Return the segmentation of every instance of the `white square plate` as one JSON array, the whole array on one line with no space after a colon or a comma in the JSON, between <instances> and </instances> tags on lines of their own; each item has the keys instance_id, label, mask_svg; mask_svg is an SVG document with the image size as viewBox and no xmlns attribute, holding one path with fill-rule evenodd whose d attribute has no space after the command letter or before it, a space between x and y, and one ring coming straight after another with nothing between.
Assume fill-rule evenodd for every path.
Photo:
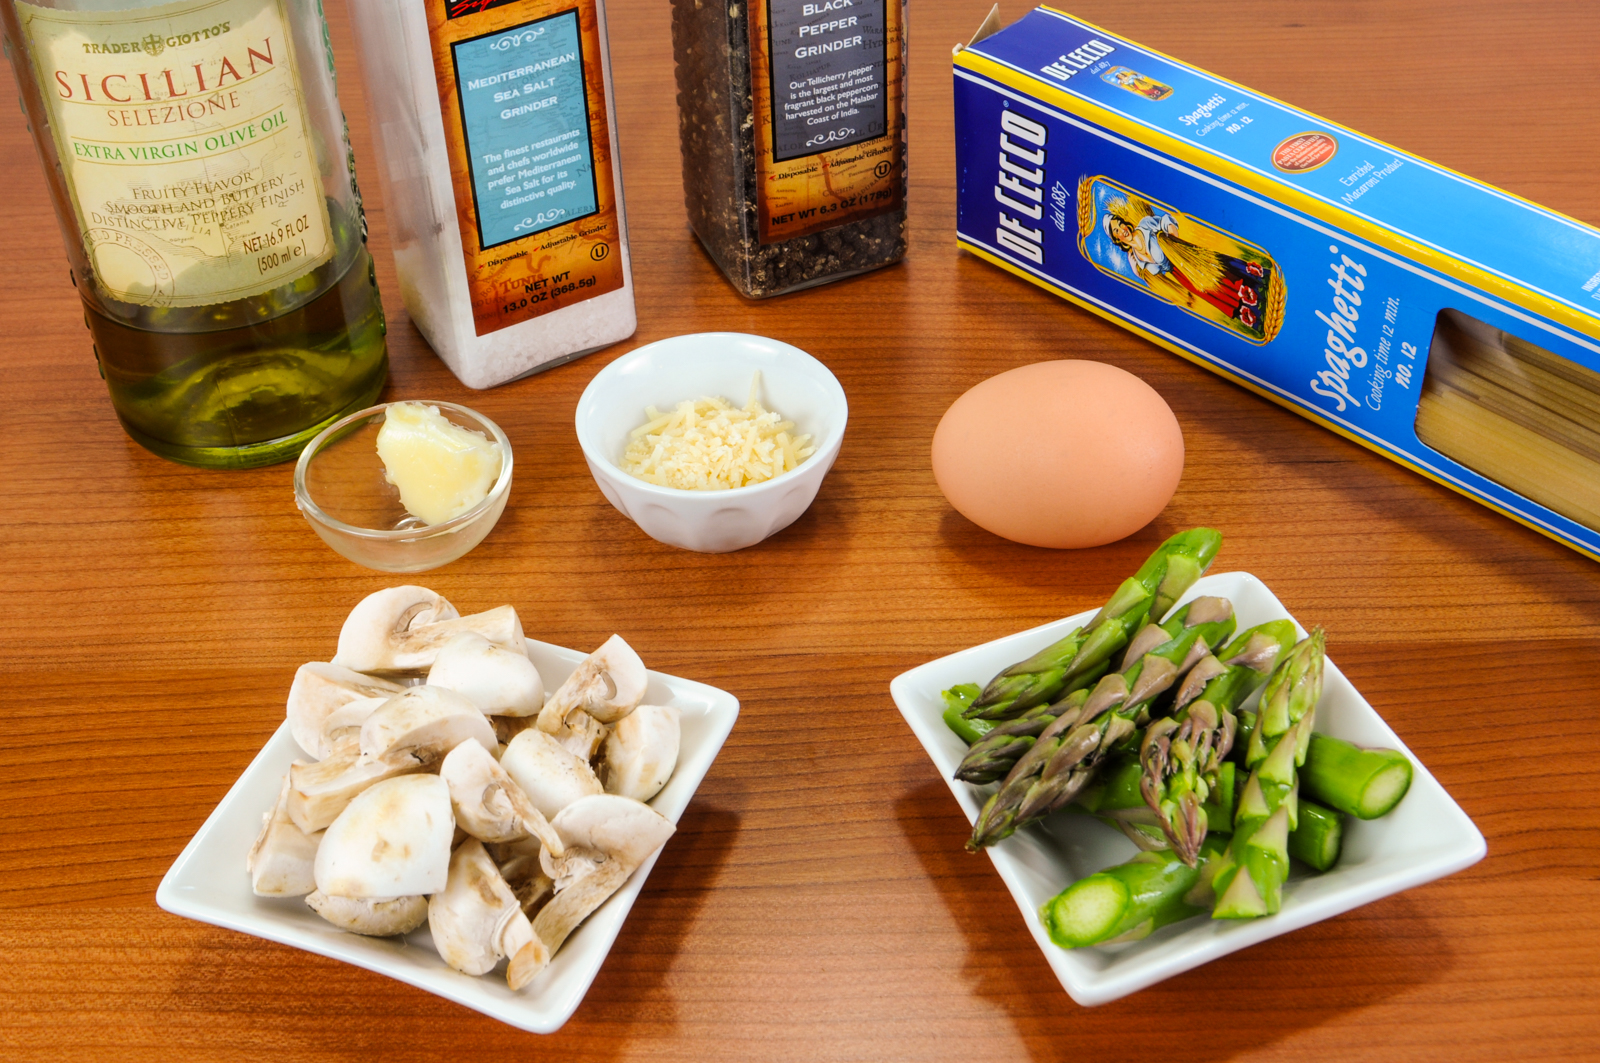
<instances>
[{"instance_id":1,"label":"white square plate","mask_svg":"<svg viewBox=\"0 0 1600 1063\"><path fill-rule=\"evenodd\" d=\"M1169 925L1136 943L1069 950L1053 944L1036 914L1043 903L1078 879L1131 858L1138 850L1118 831L1082 814L1059 813L986 850L1022 912L1023 919L1067 992L1081 1005L1106 1003L1224 955L1472 865L1486 854L1486 844L1474 824L1329 659L1326 664L1323 695L1317 710L1316 730L1365 746L1400 749L1412 760L1415 775L1407 796L1389 816L1368 822L1346 817L1341 860L1326 874L1291 876L1279 914L1246 922L1197 918ZM898 676L891 684L892 697L972 823L995 785L978 787L952 778L967 747L944 723L941 692L959 683L985 684L994 674L1044 648L1094 616L1093 610L935 660ZM1270 620L1293 617L1260 580L1243 572L1202 577L1181 601L1206 594L1231 599L1240 631Z\"/></svg>"},{"instance_id":2,"label":"white square plate","mask_svg":"<svg viewBox=\"0 0 1600 1063\"><path fill-rule=\"evenodd\" d=\"M660 852L653 855L569 937L546 970L520 992L513 993L505 982L504 965L481 977L451 970L436 954L427 925L403 938L370 938L339 931L308 909L301 899L255 897L246 868L246 856L261 827L261 817L275 802L284 772L295 757L304 758L285 724L279 728L175 861L157 890L157 904L169 912L278 942L360 966L442 996L526 1031L553 1033L573 1014L598 972ZM651 671L645 699L648 703L676 706L682 710L680 755L671 780L649 804L676 824L735 724L739 701L719 688ZM555 689L586 655L580 652L527 639L530 654L548 689Z\"/></svg>"}]
</instances>

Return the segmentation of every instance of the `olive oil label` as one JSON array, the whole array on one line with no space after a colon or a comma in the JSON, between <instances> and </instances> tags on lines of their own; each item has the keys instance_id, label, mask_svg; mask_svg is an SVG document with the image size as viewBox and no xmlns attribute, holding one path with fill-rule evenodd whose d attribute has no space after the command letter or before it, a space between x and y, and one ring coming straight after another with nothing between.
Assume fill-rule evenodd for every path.
<instances>
[{"instance_id":1,"label":"olive oil label","mask_svg":"<svg viewBox=\"0 0 1600 1063\"><path fill-rule=\"evenodd\" d=\"M154 7L113 11L71 11L16 4L49 114L62 169L96 282L114 299L139 305L184 307L220 303L252 296L285 284L331 257L333 242L322 183L299 87L294 44L281 0L190 0Z\"/></svg>"},{"instance_id":2,"label":"olive oil label","mask_svg":"<svg viewBox=\"0 0 1600 1063\"><path fill-rule=\"evenodd\" d=\"M590 0L427 0L437 82L476 333L484 335L623 287L620 232L604 86L597 5Z\"/></svg>"},{"instance_id":3,"label":"olive oil label","mask_svg":"<svg viewBox=\"0 0 1600 1063\"><path fill-rule=\"evenodd\" d=\"M760 240L765 244L785 241L900 208L903 200L902 78L903 10L898 0L754 0L750 7L751 75Z\"/></svg>"}]
</instances>

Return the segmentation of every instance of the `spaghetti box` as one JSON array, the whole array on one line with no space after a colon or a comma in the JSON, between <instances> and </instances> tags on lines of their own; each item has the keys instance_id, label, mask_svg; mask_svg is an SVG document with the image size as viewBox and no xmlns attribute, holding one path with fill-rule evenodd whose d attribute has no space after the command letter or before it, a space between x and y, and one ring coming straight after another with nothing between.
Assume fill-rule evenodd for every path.
<instances>
[{"instance_id":1,"label":"spaghetti box","mask_svg":"<svg viewBox=\"0 0 1600 1063\"><path fill-rule=\"evenodd\" d=\"M1039 7L1005 29L994 30L994 17L954 58L959 246L1582 552L1600 560L1600 231L1148 49L1050 7Z\"/></svg>"}]
</instances>

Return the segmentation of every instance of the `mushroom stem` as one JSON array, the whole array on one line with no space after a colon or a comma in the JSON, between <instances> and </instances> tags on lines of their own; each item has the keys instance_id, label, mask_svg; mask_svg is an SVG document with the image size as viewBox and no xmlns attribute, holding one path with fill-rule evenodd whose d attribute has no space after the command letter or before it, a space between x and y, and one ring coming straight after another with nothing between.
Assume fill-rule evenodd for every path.
<instances>
[{"instance_id":1,"label":"mushroom stem","mask_svg":"<svg viewBox=\"0 0 1600 1063\"><path fill-rule=\"evenodd\" d=\"M451 856L447 882L428 902L428 917L435 948L448 965L461 972L478 976L491 970L501 958L511 957L507 975L511 989L520 989L548 964L552 951L537 937L517 898L478 839L468 839Z\"/></svg>"},{"instance_id":2,"label":"mushroom stem","mask_svg":"<svg viewBox=\"0 0 1600 1063\"><path fill-rule=\"evenodd\" d=\"M649 676L638 654L618 635L614 634L584 660L550 697L539 714L538 727L547 733L555 734L564 722L580 711L586 712L602 723L614 723L632 712L645 696Z\"/></svg>"},{"instance_id":3,"label":"mushroom stem","mask_svg":"<svg viewBox=\"0 0 1600 1063\"><path fill-rule=\"evenodd\" d=\"M469 739L461 743L446 756L440 767L440 776L448 785L458 824L479 841L494 843L509 842L532 836L559 857L564 849L561 839L509 773L477 742Z\"/></svg>"},{"instance_id":4,"label":"mushroom stem","mask_svg":"<svg viewBox=\"0 0 1600 1063\"><path fill-rule=\"evenodd\" d=\"M425 761L407 749L385 758L363 758L355 741L349 741L339 747L325 760L311 764L296 763L290 766L287 811L296 826L309 835L328 827L354 798L371 786L388 779L425 770Z\"/></svg>"},{"instance_id":5,"label":"mushroom stem","mask_svg":"<svg viewBox=\"0 0 1600 1063\"><path fill-rule=\"evenodd\" d=\"M325 759L333 754L343 743L353 739L358 748L360 728L375 710L387 702L393 694L380 697L366 697L354 699L329 714L323 722L319 740L319 759Z\"/></svg>"},{"instance_id":6,"label":"mushroom stem","mask_svg":"<svg viewBox=\"0 0 1600 1063\"><path fill-rule=\"evenodd\" d=\"M615 795L603 794L578 799L553 817L552 824L567 848L560 861L540 859L556 882L556 893L534 919L534 930L554 954L573 930L590 914L607 900L651 854L661 847L676 829L671 822L643 803Z\"/></svg>"},{"instance_id":7,"label":"mushroom stem","mask_svg":"<svg viewBox=\"0 0 1600 1063\"><path fill-rule=\"evenodd\" d=\"M275 805L264 817L263 829L247 855L247 868L252 878L252 890L258 896L303 896L315 889L313 867L321 833L307 834L296 825L288 814L289 776L286 772Z\"/></svg>"},{"instance_id":8,"label":"mushroom stem","mask_svg":"<svg viewBox=\"0 0 1600 1063\"><path fill-rule=\"evenodd\" d=\"M508 987L514 991L521 990L549 965L552 952L538 936L525 916L517 929L519 945L513 953L507 971Z\"/></svg>"},{"instance_id":9,"label":"mushroom stem","mask_svg":"<svg viewBox=\"0 0 1600 1063\"><path fill-rule=\"evenodd\" d=\"M560 891L541 909L533 921L533 929L552 954L558 951L575 928L624 884L633 869L616 860L607 859L592 872Z\"/></svg>"},{"instance_id":10,"label":"mushroom stem","mask_svg":"<svg viewBox=\"0 0 1600 1063\"><path fill-rule=\"evenodd\" d=\"M554 893L554 881L543 871L537 854L515 855L499 865L501 874L516 895L525 915L532 919Z\"/></svg>"},{"instance_id":11,"label":"mushroom stem","mask_svg":"<svg viewBox=\"0 0 1600 1063\"><path fill-rule=\"evenodd\" d=\"M585 762L592 761L608 734L608 728L592 716L581 710L573 713L561 723L560 728L549 735L557 744Z\"/></svg>"}]
</instances>

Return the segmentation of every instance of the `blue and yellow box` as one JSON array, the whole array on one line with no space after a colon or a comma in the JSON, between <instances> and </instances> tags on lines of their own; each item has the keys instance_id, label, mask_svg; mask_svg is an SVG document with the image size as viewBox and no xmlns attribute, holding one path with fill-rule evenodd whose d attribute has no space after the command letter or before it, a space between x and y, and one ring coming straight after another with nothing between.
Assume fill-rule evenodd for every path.
<instances>
[{"instance_id":1,"label":"blue and yellow box","mask_svg":"<svg viewBox=\"0 0 1600 1063\"><path fill-rule=\"evenodd\" d=\"M963 248L1600 560L1600 231L1192 67L1049 7L1041 8L957 51L954 58L959 244Z\"/></svg>"}]
</instances>

